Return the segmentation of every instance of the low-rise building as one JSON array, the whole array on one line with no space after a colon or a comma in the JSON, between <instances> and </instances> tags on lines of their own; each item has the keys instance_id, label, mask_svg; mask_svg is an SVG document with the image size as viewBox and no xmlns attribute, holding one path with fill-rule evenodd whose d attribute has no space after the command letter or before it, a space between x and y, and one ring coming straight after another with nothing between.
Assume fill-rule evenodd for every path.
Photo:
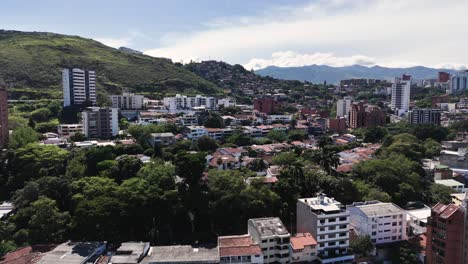
<instances>
[{"instance_id":1,"label":"low-rise building","mask_svg":"<svg viewBox=\"0 0 468 264\"><path fill-rule=\"evenodd\" d=\"M60 137L69 137L74 135L79 132L80 133L84 133L83 130L83 124L61 124L59 125L58 126L58 133Z\"/></svg>"},{"instance_id":2,"label":"low-rise building","mask_svg":"<svg viewBox=\"0 0 468 264\"><path fill-rule=\"evenodd\" d=\"M86 263L102 254L106 248L106 244L103 242L66 242L59 245L51 251L45 254L37 264L60 264L64 263L71 264L81 264Z\"/></svg>"},{"instance_id":3,"label":"low-rise building","mask_svg":"<svg viewBox=\"0 0 468 264\"><path fill-rule=\"evenodd\" d=\"M220 262L219 251L218 247L214 246L201 246L179 245L173 246L160 246L152 247L147 257L143 259L142 263L155 264L175 264L179 263L188 264L216 264Z\"/></svg>"},{"instance_id":4,"label":"low-rise building","mask_svg":"<svg viewBox=\"0 0 468 264\"><path fill-rule=\"evenodd\" d=\"M201 137L204 136L208 136L208 130L203 126L188 126L187 129L187 138L191 139L192 140L196 140Z\"/></svg>"},{"instance_id":5,"label":"low-rise building","mask_svg":"<svg viewBox=\"0 0 468 264\"><path fill-rule=\"evenodd\" d=\"M136 264L140 262L147 254L150 248L150 242L126 242L121 244L121 245L116 251L113 255L110 260L112 264Z\"/></svg>"},{"instance_id":6,"label":"low-rise building","mask_svg":"<svg viewBox=\"0 0 468 264\"><path fill-rule=\"evenodd\" d=\"M124 93L121 95L111 95L109 96L111 100L113 109L114 108L118 108L122 110L135 110L142 109L144 105L144 96L142 95L136 95L132 93Z\"/></svg>"},{"instance_id":7,"label":"low-rise building","mask_svg":"<svg viewBox=\"0 0 468 264\"><path fill-rule=\"evenodd\" d=\"M240 235L238 236L222 236L218 237L218 243L220 259L220 263L248 263L257 264L264 263L263 254L261 249L259 245L252 240L251 236L247 235Z\"/></svg>"},{"instance_id":8,"label":"low-rise building","mask_svg":"<svg viewBox=\"0 0 468 264\"><path fill-rule=\"evenodd\" d=\"M424 204L421 208L409 209L406 210L408 233L410 235L418 235L425 234L427 230L428 218L430 217L431 213L431 208L425 205Z\"/></svg>"},{"instance_id":9,"label":"low-rise building","mask_svg":"<svg viewBox=\"0 0 468 264\"><path fill-rule=\"evenodd\" d=\"M290 247L291 263L310 263L317 259L317 242L313 236L309 233L298 233L290 238Z\"/></svg>"},{"instance_id":10,"label":"low-rise building","mask_svg":"<svg viewBox=\"0 0 468 264\"><path fill-rule=\"evenodd\" d=\"M154 147L157 143L158 144L162 146L170 146L174 144L175 144L175 136L173 133L167 132L165 133L151 133L149 137L148 142L150 145Z\"/></svg>"},{"instance_id":11,"label":"low-rise building","mask_svg":"<svg viewBox=\"0 0 468 264\"><path fill-rule=\"evenodd\" d=\"M290 259L289 249L290 239L290 234L279 218L268 217L270 218L263 218L249 219L248 224L248 233L252 238L260 247L262 251L264 263L289 263Z\"/></svg>"},{"instance_id":12,"label":"low-rise building","mask_svg":"<svg viewBox=\"0 0 468 264\"><path fill-rule=\"evenodd\" d=\"M323 263L350 263L354 260L354 256L348 252L349 242L349 213L341 203L324 195L319 195L318 197L298 199L297 206L297 232L310 233L316 240L318 245L317 251L319 260Z\"/></svg>"},{"instance_id":13,"label":"low-rise building","mask_svg":"<svg viewBox=\"0 0 468 264\"><path fill-rule=\"evenodd\" d=\"M406 219L406 213L404 210L392 203L384 203L377 201L371 201L367 202L362 202L354 203L346 208L350 214L350 224L358 236L370 236L371 240L374 244L381 244L407 240Z\"/></svg>"},{"instance_id":14,"label":"low-rise building","mask_svg":"<svg viewBox=\"0 0 468 264\"><path fill-rule=\"evenodd\" d=\"M448 179L444 180L435 180L435 184L439 184L452 188L454 192L459 193L464 193L465 191L464 184L452 179Z\"/></svg>"}]
</instances>

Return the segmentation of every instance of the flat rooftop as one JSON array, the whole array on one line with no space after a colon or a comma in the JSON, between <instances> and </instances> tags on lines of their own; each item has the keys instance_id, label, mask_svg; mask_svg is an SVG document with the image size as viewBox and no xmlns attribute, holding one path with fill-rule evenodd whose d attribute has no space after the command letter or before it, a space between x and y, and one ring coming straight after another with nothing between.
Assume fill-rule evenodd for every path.
<instances>
[{"instance_id":1,"label":"flat rooftop","mask_svg":"<svg viewBox=\"0 0 468 264\"><path fill-rule=\"evenodd\" d=\"M326 213L329 212L340 211L342 208L342 204L332 198L330 198L323 196L318 196L320 197L304 198L298 199L299 201L304 203L310 207L315 211L322 211Z\"/></svg>"},{"instance_id":2,"label":"flat rooftop","mask_svg":"<svg viewBox=\"0 0 468 264\"><path fill-rule=\"evenodd\" d=\"M152 247L150 251L150 256L143 259L142 263L148 264L157 263L219 263L219 257L218 248L215 246L201 246L197 247L188 245L178 245L174 246L160 246Z\"/></svg>"},{"instance_id":3,"label":"flat rooftop","mask_svg":"<svg viewBox=\"0 0 468 264\"><path fill-rule=\"evenodd\" d=\"M268 237L277 235L280 236L289 235L288 231L279 218L275 217L269 217L267 218L260 218L250 219L249 221L261 236L262 237Z\"/></svg>"},{"instance_id":4,"label":"flat rooftop","mask_svg":"<svg viewBox=\"0 0 468 264\"><path fill-rule=\"evenodd\" d=\"M51 251L45 254L43 258L37 263L41 264L81 264L91 256L99 248L105 244L102 242L67 242L59 245Z\"/></svg>"},{"instance_id":5,"label":"flat rooftop","mask_svg":"<svg viewBox=\"0 0 468 264\"><path fill-rule=\"evenodd\" d=\"M396 214L405 213L405 211L399 207L392 203L387 203L378 202L374 203L368 204L363 204L355 203L351 206L348 207L355 207L359 209L365 214L368 216L376 216L391 215Z\"/></svg>"},{"instance_id":6,"label":"flat rooftop","mask_svg":"<svg viewBox=\"0 0 468 264\"><path fill-rule=\"evenodd\" d=\"M446 179L444 180L435 180L435 183L438 184L439 184L451 187L454 186L458 186L463 185L464 187L464 184L455 180L451 179Z\"/></svg>"}]
</instances>

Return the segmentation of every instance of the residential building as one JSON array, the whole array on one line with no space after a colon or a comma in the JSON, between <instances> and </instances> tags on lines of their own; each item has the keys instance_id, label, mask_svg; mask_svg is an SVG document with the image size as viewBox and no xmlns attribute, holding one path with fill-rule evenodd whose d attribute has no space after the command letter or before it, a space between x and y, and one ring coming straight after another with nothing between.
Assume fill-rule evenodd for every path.
<instances>
[{"instance_id":1,"label":"residential building","mask_svg":"<svg viewBox=\"0 0 468 264\"><path fill-rule=\"evenodd\" d=\"M8 108L7 91L6 87L0 85L0 151L5 147L8 141L9 134L8 117Z\"/></svg>"},{"instance_id":2,"label":"residential building","mask_svg":"<svg viewBox=\"0 0 468 264\"><path fill-rule=\"evenodd\" d=\"M434 174L434 180L441 180L448 179L452 179L453 175L453 170L451 169L447 166L443 165L435 165L433 172Z\"/></svg>"},{"instance_id":3,"label":"residential building","mask_svg":"<svg viewBox=\"0 0 468 264\"><path fill-rule=\"evenodd\" d=\"M453 264L465 264L464 256L467 251L467 245L465 237L466 233L465 223L466 219L465 217L466 211L463 207L453 204L443 205L445 204L438 203L432 208L431 215L428 221L427 233L426 262L428 264L436 264L440 263Z\"/></svg>"},{"instance_id":4,"label":"residential building","mask_svg":"<svg viewBox=\"0 0 468 264\"><path fill-rule=\"evenodd\" d=\"M104 252L106 248L106 244L103 242L66 242L61 244L56 247L51 251L47 253L39 260L38 264L55 264L59 263L76 264L80 264L87 263L91 259L100 255Z\"/></svg>"},{"instance_id":5,"label":"residential building","mask_svg":"<svg viewBox=\"0 0 468 264\"><path fill-rule=\"evenodd\" d=\"M187 138L194 140L196 140L201 137L204 136L208 136L208 130L203 126L188 126L187 129Z\"/></svg>"},{"instance_id":6,"label":"residential building","mask_svg":"<svg viewBox=\"0 0 468 264\"><path fill-rule=\"evenodd\" d=\"M239 235L237 236L222 236L218 237L218 242L220 261L221 264L226 263L248 263L257 264L264 263L263 253L259 245L252 240L251 236L247 235Z\"/></svg>"},{"instance_id":7,"label":"residential building","mask_svg":"<svg viewBox=\"0 0 468 264\"><path fill-rule=\"evenodd\" d=\"M453 191L457 193L463 193L465 192L465 188L463 183L457 181L452 179L447 179L443 180L435 180L435 184L439 184L452 188Z\"/></svg>"},{"instance_id":8,"label":"residential building","mask_svg":"<svg viewBox=\"0 0 468 264\"><path fill-rule=\"evenodd\" d=\"M327 120L327 130L336 133L342 133L346 131L346 120L348 120L344 117L340 117L336 118L331 118Z\"/></svg>"},{"instance_id":9,"label":"residential building","mask_svg":"<svg viewBox=\"0 0 468 264\"><path fill-rule=\"evenodd\" d=\"M112 256L110 262L113 264L135 264L140 263L141 260L147 255L150 248L150 242L123 242L120 246Z\"/></svg>"},{"instance_id":10,"label":"residential building","mask_svg":"<svg viewBox=\"0 0 468 264\"><path fill-rule=\"evenodd\" d=\"M440 104L445 103L449 103L450 101L450 96L447 94L443 94L445 95L432 96L431 99L431 107L434 108L438 107Z\"/></svg>"},{"instance_id":11,"label":"residential building","mask_svg":"<svg viewBox=\"0 0 468 264\"><path fill-rule=\"evenodd\" d=\"M72 69L63 69L62 72L63 89L64 99L64 106L89 104L94 105L96 104L96 76L94 71L83 70L81 69L74 68Z\"/></svg>"},{"instance_id":12,"label":"residential building","mask_svg":"<svg viewBox=\"0 0 468 264\"><path fill-rule=\"evenodd\" d=\"M83 130L86 137L91 138L107 138L117 136L119 128L118 125L118 113L117 108L107 108L91 107L87 107L82 113L82 118Z\"/></svg>"},{"instance_id":13,"label":"residential building","mask_svg":"<svg viewBox=\"0 0 468 264\"><path fill-rule=\"evenodd\" d=\"M376 245L407 240L406 228L407 222L406 217L406 213L404 210L392 203L384 203L377 201L371 201L367 202L358 202L346 207L350 215L350 227L360 236L370 236L372 242Z\"/></svg>"},{"instance_id":14,"label":"residential building","mask_svg":"<svg viewBox=\"0 0 468 264\"><path fill-rule=\"evenodd\" d=\"M339 99L337 102L337 106L336 115L338 117L347 117L351 109L352 101L353 98L349 96L345 96L343 99Z\"/></svg>"},{"instance_id":15,"label":"residential building","mask_svg":"<svg viewBox=\"0 0 468 264\"><path fill-rule=\"evenodd\" d=\"M360 102L352 104L350 113L349 114L349 119L348 123L351 128L356 129L354 128L367 127L383 126L386 124L387 120L386 112L382 109L372 106L364 104L364 102Z\"/></svg>"},{"instance_id":16,"label":"residential building","mask_svg":"<svg viewBox=\"0 0 468 264\"><path fill-rule=\"evenodd\" d=\"M74 135L79 132L84 134L83 129L83 124L62 124L58 125L58 135L61 137L69 137Z\"/></svg>"},{"instance_id":17,"label":"residential building","mask_svg":"<svg viewBox=\"0 0 468 264\"><path fill-rule=\"evenodd\" d=\"M440 83L445 83L450 81L450 76L451 76L450 74L446 72L440 71L439 73L438 71L438 75L437 82Z\"/></svg>"},{"instance_id":18,"label":"residential building","mask_svg":"<svg viewBox=\"0 0 468 264\"><path fill-rule=\"evenodd\" d=\"M157 143L158 144L162 146L170 146L174 144L175 144L175 136L173 133L167 132L165 133L151 133L148 140L149 144L154 147Z\"/></svg>"},{"instance_id":19,"label":"residential building","mask_svg":"<svg viewBox=\"0 0 468 264\"><path fill-rule=\"evenodd\" d=\"M450 93L453 94L463 91L468 89L468 72L466 69L465 71L459 72L453 75L452 75L450 83Z\"/></svg>"},{"instance_id":20,"label":"residential building","mask_svg":"<svg viewBox=\"0 0 468 264\"><path fill-rule=\"evenodd\" d=\"M440 159L440 164L445 165L453 169L467 169L468 167L468 152L466 148L460 148L456 151L446 150L442 150L440 154L439 161Z\"/></svg>"},{"instance_id":21,"label":"residential building","mask_svg":"<svg viewBox=\"0 0 468 264\"><path fill-rule=\"evenodd\" d=\"M350 263L354 261L354 256L348 252L349 242L349 213L340 202L321 194L319 196L311 198L304 198L298 199L297 206L297 232L304 233L308 232L315 238L318 244L317 252L319 260L323 263Z\"/></svg>"},{"instance_id":22,"label":"residential building","mask_svg":"<svg viewBox=\"0 0 468 264\"><path fill-rule=\"evenodd\" d=\"M231 107L236 105L236 101L235 98L231 97L229 97L222 99L218 99L217 104L218 107L221 106L225 108L227 107Z\"/></svg>"},{"instance_id":23,"label":"residential building","mask_svg":"<svg viewBox=\"0 0 468 264\"><path fill-rule=\"evenodd\" d=\"M264 97L262 98L258 98L254 99L254 109L262 113L269 114L270 114L274 113L278 111L281 105L281 103L273 98L269 97Z\"/></svg>"},{"instance_id":24,"label":"residential building","mask_svg":"<svg viewBox=\"0 0 468 264\"><path fill-rule=\"evenodd\" d=\"M410 124L427 124L440 125L441 119L441 110L435 109L413 109L408 112L408 120Z\"/></svg>"},{"instance_id":25,"label":"residential building","mask_svg":"<svg viewBox=\"0 0 468 264\"><path fill-rule=\"evenodd\" d=\"M132 93L124 93L121 95L111 95L109 96L112 102L112 107L114 108L118 108L121 110L138 110L143 108L144 104L144 96L142 95L136 95Z\"/></svg>"},{"instance_id":26,"label":"residential building","mask_svg":"<svg viewBox=\"0 0 468 264\"><path fill-rule=\"evenodd\" d=\"M201 246L179 245L173 246L158 246L152 247L148 256L143 259L142 263L155 264L178 264L176 263L185 264L215 264L220 263L219 251L218 247L214 246Z\"/></svg>"},{"instance_id":27,"label":"residential building","mask_svg":"<svg viewBox=\"0 0 468 264\"><path fill-rule=\"evenodd\" d=\"M213 97L209 97L200 95L196 95L195 97L191 97L183 95L178 94L174 97L163 97L163 103L171 112L179 110L191 110L197 107L203 107L209 110L213 110L217 108L217 99Z\"/></svg>"},{"instance_id":28,"label":"residential building","mask_svg":"<svg viewBox=\"0 0 468 264\"><path fill-rule=\"evenodd\" d=\"M179 118L180 123L184 126L197 126L198 124L198 117L194 115L183 115L183 116Z\"/></svg>"},{"instance_id":29,"label":"residential building","mask_svg":"<svg viewBox=\"0 0 468 264\"><path fill-rule=\"evenodd\" d=\"M427 231L428 219L431 215L431 208L424 204L420 207L416 208L408 208L406 211L407 228L408 232L407 232L409 236L426 234Z\"/></svg>"},{"instance_id":30,"label":"residential building","mask_svg":"<svg viewBox=\"0 0 468 264\"><path fill-rule=\"evenodd\" d=\"M290 247L291 263L310 263L317 259L317 242L313 236L309 233L298 233L290 238Z\"/></svg>"},{"instance_id":31,"label":"residential building","mask_svg":"<svg viewBox=\"0 0 468 264\"><path fill-rule=\"evenodd\" d=\"M279 218L267 217L269 218L263 218L249 219L248 224L248 233L252 238L260 247L262 251L264 260L263 263L289 263L290 257L289 251L290 235L288 231Z\"/></svg>"},{"instance_id":32,"label":"residential building","mask_svg":"<svg viewBox=\"0 0 468 264\"><path fill-rule=\"evenodd\" d=\"M405 78L395 78L395 82L392 84L391 97L391 109L395 111L399 115L408 111L409 109L410 98L411 88L411 78L408 79L405 75Z\"/></svg>"}]
</instances>

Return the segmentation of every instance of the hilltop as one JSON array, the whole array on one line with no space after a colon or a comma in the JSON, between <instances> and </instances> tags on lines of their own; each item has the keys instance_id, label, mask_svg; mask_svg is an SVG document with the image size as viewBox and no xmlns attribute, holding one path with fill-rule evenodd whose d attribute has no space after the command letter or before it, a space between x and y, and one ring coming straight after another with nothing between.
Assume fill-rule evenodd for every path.
<instances>
[{"instance_id":1,"label":"hilltop","mask_svg":"<svg viewBox=\"0 0 468 264\"><path fill-rule=\"evenodd\" d=\"M218 94L222 91L214 84L201 78L180 66L175 65L169 59L149 57L145 55L126 52L106 46L99 42L81 37L50 33L10 31L0 30L0 78L9 86L11 91L20 90L31 90L39 93L46 90L58 95L61 89L61 69L67 67L75 67L95 70L97 74L97 85L101 90L117 92L124 89L141 93L157 94L170 93L185 93Z\"/></svg>"},{"instance_id":2,"label":"hilltop","mask_svg":"<svg viewBox=\"0 0 468 264\"><path fill-rule=\"evenodd\" d=\"M416 79L432 79L437 77L438 71L445 71L451 73L455 72L453 70L429 68L420 66L405 68L390 68L378 66L367 67L365 66L357 65L341 67L334 67L323 65L309 65L311 66L293 67L284 67L270 66L256 71L256 73L260 75L289 80L304 80L316 83L320 83L324 82L337 84L341 79L360 78L387 79L391 79L404 73L412 75Z\"/></svg>"}]
</instances>

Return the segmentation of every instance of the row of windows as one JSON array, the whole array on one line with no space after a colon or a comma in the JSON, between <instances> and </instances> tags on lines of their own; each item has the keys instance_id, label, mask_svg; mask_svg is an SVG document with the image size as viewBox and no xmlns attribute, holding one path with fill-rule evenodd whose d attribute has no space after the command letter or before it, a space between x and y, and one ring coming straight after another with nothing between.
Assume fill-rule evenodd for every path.
<instances>
[{"instance_id":1,"label":"row of windows","mask_svg":"<svg viewBox=\"0 0 468 264\"><path fill-rule=\"evenodd\" d=\"M323 247L328 246L342 245L346 244L347 241L345 240L341 240L343 241L334 241L326 243L320 243L319 246L323 248Z\"/></svg>"}]
</instances>

